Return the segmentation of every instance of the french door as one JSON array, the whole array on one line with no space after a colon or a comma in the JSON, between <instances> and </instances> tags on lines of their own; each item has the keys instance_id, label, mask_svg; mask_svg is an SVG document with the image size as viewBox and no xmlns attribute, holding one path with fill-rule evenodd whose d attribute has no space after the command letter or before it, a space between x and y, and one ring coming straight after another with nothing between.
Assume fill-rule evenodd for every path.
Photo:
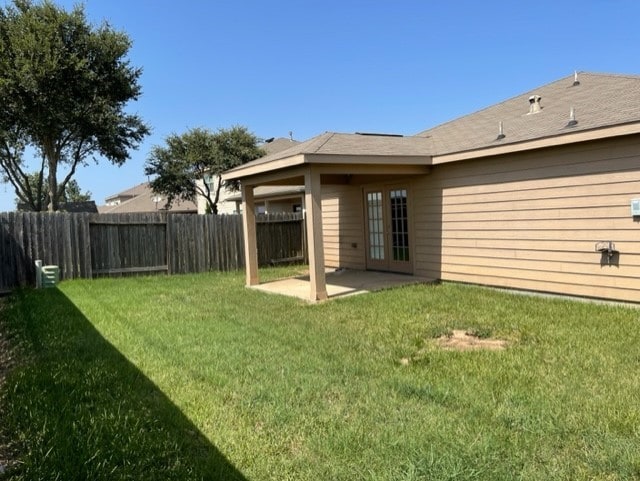
<instances>
[{"instance_id":1,"label":"french door","mask_svg":"<svg viewBox=\"0 0 640 481\"><path fill-rule=\"evenodd\" d=\"M367 242L367 268L369 269L408 273L412 273L413 262L410 243L409 228L409 203L407 186L393 186L365 188L364 196Z\"/></svg>"}]
</instances>

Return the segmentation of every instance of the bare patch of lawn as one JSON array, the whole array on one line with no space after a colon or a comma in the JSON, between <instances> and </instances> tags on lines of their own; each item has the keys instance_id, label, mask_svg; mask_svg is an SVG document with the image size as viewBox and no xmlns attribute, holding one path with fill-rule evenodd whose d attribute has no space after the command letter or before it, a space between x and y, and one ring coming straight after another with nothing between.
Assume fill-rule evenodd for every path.
<instances>
[{"instance_id":1,"label":"bare patch of lawn","mask_svg":"<svg viewBox=\"0 0 640 481\"><path fill-rule=\"evenodd\" d=\"M508 341L501 339L488 338L480 337L472 332L465 330L454 329L450 335L441 336L437 341L437 345L444 349L449 349L462 351L483 349L488 350L502 350L506 348L508 344Z\"/></svg>"}]
</instances>

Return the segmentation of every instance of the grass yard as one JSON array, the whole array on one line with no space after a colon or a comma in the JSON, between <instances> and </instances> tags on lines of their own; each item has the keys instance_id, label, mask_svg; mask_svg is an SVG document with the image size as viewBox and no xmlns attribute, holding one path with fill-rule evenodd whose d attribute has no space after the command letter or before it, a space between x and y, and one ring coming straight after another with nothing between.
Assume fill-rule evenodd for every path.
<instances>
[{"instance_id":1,"label":"grass yard","mask_svg":"<svg viewBox=\"0 0 640 481\"><path fill-rule=\"evenodd\" d=\"M24 363L9 374L0 402L0 425L18 439L22 462L9 474L10 479L110 480L114 479L335 480L640 480L640 309L530 297L453 284L411 286L312 305L243 288L243 273L62 282L59 290L21 291L7 301L0 315L3 330L10 332ZM453 329L469 330L510 341L507 350L459 352L439 349L433 338ZM263 277L283 274L283 269L262 271Z\"/></svg>"}]
</instances>

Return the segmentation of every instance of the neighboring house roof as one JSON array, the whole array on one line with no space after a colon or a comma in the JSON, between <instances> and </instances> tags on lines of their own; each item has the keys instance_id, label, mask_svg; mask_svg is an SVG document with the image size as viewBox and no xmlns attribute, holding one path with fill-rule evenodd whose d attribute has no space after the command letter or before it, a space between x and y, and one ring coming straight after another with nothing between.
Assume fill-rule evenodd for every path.
<instances>
[{"instance_id":1,"label":"neighboring house roof","mask_svg":"<svg viewBox=\"0 0 640 481\"><path fill-rule=\"evenodd\" d=\"M292 139L293 138L286 138L281 137L277 138L272 138L265 140L259 147L267 154L263 158L278 154L281 152L286 151L300 144L300 142ZM228 200L227 199L226 195L222 201ZM251 164L252 162L248 162Z\"/></svg>"},{"instance_id":2,"label":"neighboring house roof","mask_svg":"<svg viewBox=\"0 0 640 481\"><path fill-rule=\"evenodd\" d=\"M59 205L59 211L63 212L78 213L98 213L98 209L94 201L89 201L67 202L61 202ZM31 211L26 203L20 202L17 206L17 211Z\"/></svg>"},{"instance_id":3,"label":"neighboring house roof","mask_svg":"<svg viewBox=\"0 0 640 481\"><path fill-rule=\"evenodd\" d=\"M528 149L640 132L640 76L590 73L580 72L537 88L479 111L407 137L398 136L326 133L277 153L271 154L231 170L224 174L224 179L234 179L308 163L332 161L330 155L339 163L370 163L378 157L380 162L427 165Z\"/></svg>"},{"instance_id":4,"label":"neighboring house roof","mask_svg":"<svg viewBox=\"0 0 640 481\"><path fill-rule=\"evenodd\" d=\"M278 138L268 139L259 147L267 153L267 155L276 153L289 148L299 143L300 142L289 138L283 138L282 137Z\"/></svg>"},{"instance_id":5,"label":"neighboring house roof","mask_svg":"<svg viewBox=\"0 0 640 481\"><path fill-rule=\"evenodd\" d=\"M60 210L65 212L78 213L98 213L98 209L94 200L89 201L67 202L60 203Z\"/></svg>"},{"instance_id":6,"label":"neighboring house roof","mask_svg":"<svg viewBox=\"0 0 640 481\"><path fill-rule=\"evenodd\" d=\"M114 199L129 196L130 198L116 205L104 205L98 207L99 213L125 213L148 212L167 211L165 208L166 198L153 193L148 182L139 185L115 195L111 196L106 199ZM168 211L178 213L194 213L198 211L195 203L189 201L179 202L176 201ZM131 198L131 193L137 194Z\"/></svg>"},{"instance_id":7,"label":"neighboring house roof","mask_svg":"<svg viewBox=\"0 0 640 481\"><path fill-rule=\"evenodd\" d=\"M479 111L421 132L417 136L431 139L430 154L439 155L562 135L575 132L640 121L640 76L628 76L580 72L534 89ZM540 96L541 111L529 114L530 97ZM498 139L500 121L503 125L504 138ZM573 108L576 123L570 124L570 113Z\"/></svg>"},{"instance_id":8,"label":"neighboring house roof","mask_svg":"<svg viewBox=\"0 0 640 481\"><path fill-rule=\"evenodd\" d=\"M254 198L260 199L278 198L296 196L301 197L304 192L304 186L265 186L254 189ZM301 142L288 138L280 138L268 139L259 147L269 155L274 155L280 152L294 147ZM229 190L224 190L222 198L219 203L230 202L235 203L241 201L242 197L240 193L236 193Z\"/></svg>"},{"instance_id":9,"label":"neighboring house roof","mask_svg":"<svg viewBox=\"0 0 640 481\"><path fill-rule=\"evenodd\" d=\"M118 193L105 198L106 203L119 200L123 201L137 196L143 194L147 192L149 188L149 183L142 183Z\"/></svg>"}]
</instances>

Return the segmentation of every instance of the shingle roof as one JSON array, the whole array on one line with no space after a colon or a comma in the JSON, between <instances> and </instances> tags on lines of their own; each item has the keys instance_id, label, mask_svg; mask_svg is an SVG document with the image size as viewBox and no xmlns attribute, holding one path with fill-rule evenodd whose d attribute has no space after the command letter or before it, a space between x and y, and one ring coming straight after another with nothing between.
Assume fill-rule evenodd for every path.
<instances>
[{"instance_id":1,"label":"shingle roof","mask_svg":"<svg viewBox=\"0 0 640 481\"><path fill-rule=\"evenodd\" d=\"M129 198L137 196L141 194L145 193L148 188L148 183L142 183L115 194L111 195L105 199L107 202L120 198Z\"/></svg>"},{"instance_id":2,"label":"shingle roof","mask_svg":"<svg viewBox=\"0 0 640 481\"><path fill-rule=\"evenodd\" d=\"M151 189L148 183L143 183L125 191L130 196L132 192L136 192L135 196L127 200L116 205L108 205L98 206L99 213L129 213L146 212L167 211L164 207L166 201L166 197L162 197L156 204L155 199L160 197L155 195ZM176 201L168 211L170 212L186 213L197 212L197 207L194 202L188 201L180 202ZM116 195L109 198L117 197Z\"/></svg>"},{"instance_id":3,"label":"shingle roof","mask_svg":"<svg viewBox=\"0 0 640 481\"><path fill-rule=\"evenodd\" d=\"M58 207L60 212L79 213L98 213L98 209L94 200L88 201L64 202L60 202ZM30 210L29 206L23 202L19 202L17 205L17 211L29 212Z\"/></svg>"},{"instance_id":4,"label":"shingle roof","mask_svg":"<svg viewBox=\"0 0 640 481\"><path fill-rule=\"evenodd\" d=\"M408 137L377 135L344 134L328 132L279 152L271 154L229 171L224 175L230 178L251 171L269 171L267 164L301 155L308 156L314 154L351 156L377 156L427 158L561 136L566 134L628 124L640 124L640 75L617 75L579 72L576 83L573 75L560 79L476 112ZM531 96L540 96L542 109L536 113L529 113ZM570 124L570 112L572 108L577 122ZM504 137L499 138L499 125L502 121Z\"/></svg>"},{"instance_id":5,"label":"shingle roof","mask_svg":"<svg viewBox=\"0 0 640 481\"><path fill-rule=\"evenodd\" d=\"M64 202L60 206L61 211L77 213L82 213L86 212L91 213L98 213L98 209L95 201L91 200L91 201Z\"/></svg>"},{"instance_id":6,"label":"shingle roof","mask_svg":"<svg viewBox=\"0 0 640 481\"><path fill-rule=\"evenodd\" d=\"M261 145L260 148L265 151L268 155L276 153L289 148L301 142L288 138L284 138L283 137L272 139L272 140Z\"/></svg>"},{"instance_id":7,"label":"shingle roof","mask_svg":"<svg viewBox=\"0 0 640 481\"><path fill-rule=\"evenodd\" d=\"M327 132L282 151L271 154L243 165L227 172L230 172L298 155L306 155L317 154L322 155L365 156L395 156L399 157L416 156L426 157L431 143L430 139L413 136L408 137L388 135L364 134L350 134Z\"/></svg>"},{"instance_id":8,"label":"shingle roof","mask_svg":"<svg viewBox=\"0 0 640 481\"><path fill-rule=\"evenodd\" d=\"M421 132L417 136L431 139L430 154L439 155L561 135L568 133L640 121L640 76L600 74L579 72L577 76L579 84L574 85L574 75L555 81L476 112ZM529 115L529 98L535 95L541 96L542 111ZM575 112L576 125L568 127L571 107ZM498 140L499 122L503 122L504 139Z\"/></svg>"}]
</instances>

